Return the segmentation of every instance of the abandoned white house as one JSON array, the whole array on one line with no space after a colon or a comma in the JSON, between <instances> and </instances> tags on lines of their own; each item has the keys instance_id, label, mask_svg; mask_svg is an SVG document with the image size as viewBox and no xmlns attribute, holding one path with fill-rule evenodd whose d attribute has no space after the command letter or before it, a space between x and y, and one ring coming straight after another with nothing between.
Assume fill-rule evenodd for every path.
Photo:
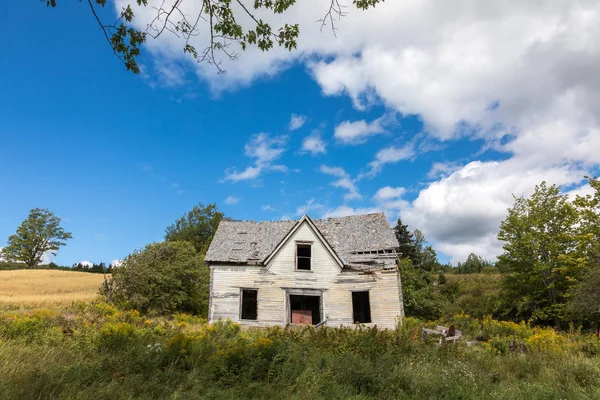
<instances>
[{"instance_id":1,"label":"abandoned white house","mask_svg":"<svg viewBox=\"0 0 600 400\"><path fill-rule=\"evenodd\" d=\"M340 326L358 323L394 329L403 313L401 284L396 262L398 242L384 214L378 213L312 221L306 214L298 221L259 222L245 221L221 221L205 259L211 270L209 313L209 322L228 318L241 324L251 326L280 325L303 323Z\"/></svg>"}]
</instances>

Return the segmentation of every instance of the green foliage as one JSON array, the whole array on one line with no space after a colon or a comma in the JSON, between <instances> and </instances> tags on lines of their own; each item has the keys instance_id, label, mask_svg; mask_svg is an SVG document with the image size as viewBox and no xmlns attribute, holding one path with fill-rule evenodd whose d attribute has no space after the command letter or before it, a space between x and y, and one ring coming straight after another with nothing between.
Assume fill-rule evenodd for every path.
<instances>
[{"instance_id":1,"label":"green foliage","mask_svg":"<svg viewBox=\"0 0 600 400\"><path fill-rule=\"evenodd\" d=\"M412 264L410 259L406 258L399 261L398 267L401 280L404 309L407 316L425 319L438 319L443 313L445 300L434 288L435 276L431 273L417 269Z\"/></svg>"},{"instance_id":2,"label":"green foliage","mask_svg":"<svg viewBox=\"0 0 600 400\"><path fill-rule=\"evenodd\" d=\"M12 235L8 238L7 246L2 248L0 256L9 261L21 261L31 268L39 264L46 253L55 255L57 250L66 244L65 240L73 238L71 233L65 231L60 225L60 219L47 209L41 209L37 208L31 210L26 220L24 220L18 228L16 234Z\"/></svg>"},{"instance_id":3,"label":"green foliage","mask_svg":"<svg viewBox=\"0 0 600 400\"><path fill-rule=\"evenodd\" d=\"M206 253L220 222L225 218L223 213L219 211L215 203L204 206L201 202L191 210L166 229L165 238L166 241L185 241L191 243L198 252L203 255Z\"/></svg>"},{"instance_id":4,"label":"green foliage","mask_svg":"<svg viewBox=\"0 0 600 400\"><path fill-rule=\"evenodd\" d=\"M398 252L399 252L401 258L408 258L412 261L413 265L419 263L418 255L413 235L409 230L407 225L402 224L401 219L398 219L396 226L394 228L394 232L399 244Z\"/></svg>"},{"instance_id":5,"label":"green foliage","mask_svg":"<svg viewBox=\"0 0 600 400\"><path fill-rule=\"evenodd\" d=\"M209 272L201 257L189 242L164 242L147 245L143 250L135 252L127 257L121 266L114 268L111 279L101 290L103 295L108 299L121 307L135 309L143 313L158 314L166 314L178 311L189 312L206 316L208 301Z\"/></svg>"},{"instance_id":6,"label":"green foliage","mask_svg":"<svg viewBox=\"0 0 600 400\"><path fill-rule=\"evenodd\" d=\"M457 271L459 274L480 273L484 271L485 269L494 268L494 264L489 261L484 259L484 258L473 253L471 253L463 263L459 262L457 267Z\"/></svg>"},{"instance_id":7,"label":"green foliage","mask_svg":"<svg viewBox=\"0 0 600 400\"><path fill-rule=\"evenodd\" d=\"M506 308L510 309L509 315L519 319L525 319L540 323L552 322L558 327L561 321L566 321L566 295L569 288L581 272L585 259L581 251L580 238L577 226L579 219L578 211L565 194L560 194L560 188L554 185L549 187L544 182L535 188L534 194L529 198L519 197L515 199L515 205L508 210L508 216L501 224L498 238L504 242L504 253L499 258L510 272L505 275L503 285L505 292Z\"/></svg>"},{"instance_id":8,"label":"green foliage","mask_svg":"<svg viewBox=\"0 0 600 400\"><path fill-rule=\"evenodd\" d=\"M279 327L242 329L232 321L220 321L210 326L204 323L182 326L170 318L147 319L134 312L123 312L103 303L80 304L64 316L46 313L0 316L0 394L1 399L58 398L80 399L229 398L317 399L323 398L494 399L568 398L573 399L596 398L600 395L600 359L592 354L598 349L596 338L576 333L559 333L547 328L533 328L527 324L476 319L464 314L454 316L451 322L464 331L465 339L455 344L429 343L421 340L422 327L434 327L439 321L423 322L413 318L404 318L398 330L380 330L376 328L349 328ZM22 340L23 326L34 327L36 341ZM179 314L178 319L189 319Z\"/></svg>"},{"instance_id":9,"label":"green foliage","mask_svg":"<svg viewBox=\"0 0 600 400\"><path fill-rule=\"evenodd\" d=\"M26 264L19 262L4 262L0 261L0 270L21 270L26 268ZM70 267L60 266L52 262L48 264L38 264L30 269L36 269L46 270L48 269L65 270L69 271L72 270Z\"/></svg>"},{"instance_id":10,"label":"green foliage","mask_svg":"<svg viewBox=\"0 0 600 400\"><path fill-rule=\"evenodd\" d=\"M106 266L103 262L98 263L100 264L93 263L91 266L80 263L74 264L71 268L71 270L76 271L82 272L99 273L111 273L113 265Z\"/></svg>"},{"instance_id":11,"label":"green foliage","mask_svg":"<svg viewBox=\"0 0 600 400\"><path fill-rule=\"evenodd\" d=\"M440 292L445 298L445 302L444 315L451 315L465 313L477 318L483 318L488 315L499 317L502 312L501 306L502 306L500 291L502 276L499 274L479 273L449 275L446 278L447 282L443 285L440 285Z\"/></svg>"},{"instance_id":12,"label":"green foliage","mask_svg":"<svg viewBox=\"0 0 600 400\"><path fill-rule=\"evenodd\" d=\"M568 306L571 314L577 321L596 325L596 333L600 339L600 245L596 245L592 254L591 263L588 267L579 284L575 285L570 289L570 293Z\"/></svg>"},{"instance_id":13,"label":"green foliage","mask_svg":"<svg viewBox=\"0 0 600 400\"><path fill-rule=\"evenodd\" d=\"M183 52L192 55L198 62L205 61L215 65L220 72L225 72L221 69L219 60L214 51L220 52L230 59L237 59L237 54L229 48L232 43L236 43L245 51L249 45L255 46L263 51L270 51L276 44L290 51L296 48L300 31L298 24L285 22L278 27L272 27L270 23L266 22L254 15L255 11L277 15L285 13L291 6L295 4L297 0L254 0L253 2L241 0L234 2L240 7L232 7L232 0L200 0L201 7L195 15L189 15L189 10L180 9L181 1L177 1L165 8L165 4L151 7L156 11L156 17L152 20L145 31L139 30L132 26L136 15L130 5L121 9L118 20L111 24L105 24L100 18L95 6L106 7L106 0L87 0L89 8L115 54L127 69L137 74L140 70L137 60L141 53L141 46L149 38L158 39L165 31L172 34L183 42ZM335 33L334 16L340 18L346 14L338 0L329 4L329 10L321 22L323 27L326 21L331 23L331 28ZM201 34L206 34L209 44L204 50L197 50L189 41ZM365 10L373 7L383 0L353 0L354 6L360 10ZM40 0L49 7L57 7L57 0ZM148 0L135 0L139 7L148 7ZM243 25L237 21L241 18L249 20ZM202 23L208 24L207 29L201 28Z\"/></svg>"},{"instance_id":14,"label":"green foliage","mask_svg":"<svg viewBox=\"0 0 600 400\"><path fill-rule=\"evenodd\" d=\"M569 294L568 309L575 320L589 326L595 325L597 335L600 339L600 290L597 290L600 286L600 183L599 179L589 178L589 184L595 190L594 194L576 198L575 203L580 216L579 228L582 239L580 247L584 247L587 251L587 261L579 281L570 288Z\"/></svg>"},{"instance_id":15,"label":"green foliage","mask_svg":"<svg viewBox=\"0 0 600 400\"><path fill-rule=\"evenodd\" d=\"M442 271L435 252L431 246L427 245L424 235L418 230L411 234L407 225L403 225L399 218L394 230L399 246L400 259L398 266L402 287L404 308L406 316L428 319L437 319L442 315L444 308L444 299L439 292L438 287L443 285L445 278L443 274L436 276L435 272Z\"/></svg>"}]
</instances>

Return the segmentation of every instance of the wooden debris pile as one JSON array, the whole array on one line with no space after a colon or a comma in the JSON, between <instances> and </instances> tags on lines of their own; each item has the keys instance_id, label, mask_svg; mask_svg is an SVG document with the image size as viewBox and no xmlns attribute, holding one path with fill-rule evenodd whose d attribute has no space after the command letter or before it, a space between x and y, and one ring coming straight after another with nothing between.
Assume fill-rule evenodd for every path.
<instances>
[{"instance_id":1,"label":"wooden debris pile","mask_svg":"<svg viewBox=\"0 0 600 400\"><path fill-rule=\"evenodd\" d=\"M428 336L433 335L439 336L439 343L446 342L450 342L454 343L458 340L463 336L463 332L456 329L454 325L449 326L451 327L446 327L438 325L435 329L431 329L423 328L421 337L424 341Z\"/></svg>"}]
</instances>

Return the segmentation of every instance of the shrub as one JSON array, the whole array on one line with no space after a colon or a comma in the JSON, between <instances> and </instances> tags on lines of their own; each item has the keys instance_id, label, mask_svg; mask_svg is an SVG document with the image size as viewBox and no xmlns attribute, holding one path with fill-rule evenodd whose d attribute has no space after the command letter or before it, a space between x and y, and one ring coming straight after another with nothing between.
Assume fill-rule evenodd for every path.
<instances>
[{"instance_id":1,"label":"shrub","mask_svg":"<svg viewBox=\"0 0 600 400\"><path fill-rule=\"evenodd\" d=\"M10 314L0 315L0 338L21 340L28 342L37 342L56 339L61 337L61 330L56 326L57 314L49 310L38 310L31 313L23 314Z\"/></svg>"},{"instance_id":2,"label":"shrub","mask_svg":"<svg viewBox=\"0 0 600 400\"><path fill-rule=\"evenodd\" d=\"M559 334L551 328L536 328L534 335L527 339L526 344L528 349L535 353L549 355L559 355L565 353L565 337Z\"/></svg>"},{"instance_id":3,"label":"shrub","mask_svg":"<svg viewBox=\"0 0 600 400\"><path fill-rule=\"evenodd\" d=\"M167 314L179 311L207 316L209 272L202 259L191 244L184 242L163 242L146 246L143 250L135 252L127 257L122 266L114 269L110 283L103 286L101 293L109 300L121 307L135 309L143 313Z\"/></svg>"},{"instance_id":4,"label":"shrub","mask_svg":"<svg viewBox=\"0 0 600 400\"><path fill-rule=\"evenodd\" d=\"M117 322L115 323L107 323L101 328L98 334L98 343L100 348L104 350L118 350L124 348L130 341L134 340L136 333L136 328L132 324L125 322Z\"/></svg>"}]
</instances>

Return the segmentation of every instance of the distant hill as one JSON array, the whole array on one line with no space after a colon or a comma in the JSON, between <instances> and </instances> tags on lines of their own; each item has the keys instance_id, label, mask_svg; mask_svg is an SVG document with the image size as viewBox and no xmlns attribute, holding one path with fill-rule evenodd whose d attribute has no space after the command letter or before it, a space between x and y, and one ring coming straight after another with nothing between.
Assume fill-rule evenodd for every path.
<instances>
[{"instance_id":1,"label":"distant hill","mask_svg":"<svg viewBox=\"0 0 600 400\"><path fill-rule=\"evenodd\" d=\"M26 310L38 308L62 308L70 305L75 301L89 301L96 297L100 286L104 279L103 275L80 272L49 269L14 269L0 271L0 312L5 311Z\"/></svg>"},{"instance_id":2,"label":"distant hill","mask_svg":"<svg viewBox=\"0 0 600 400\"><path fill-rule=\"evenodd\" d=\"M496 315L501 304L500 297L500 291L502 278L502 274L498 273L474 273L470 274L446 274L447 283L439 290L447 299L447 305L446 314L453 315L463 312L477 318L482 318L488 315Z\"/></svg>"}]
</instances>

